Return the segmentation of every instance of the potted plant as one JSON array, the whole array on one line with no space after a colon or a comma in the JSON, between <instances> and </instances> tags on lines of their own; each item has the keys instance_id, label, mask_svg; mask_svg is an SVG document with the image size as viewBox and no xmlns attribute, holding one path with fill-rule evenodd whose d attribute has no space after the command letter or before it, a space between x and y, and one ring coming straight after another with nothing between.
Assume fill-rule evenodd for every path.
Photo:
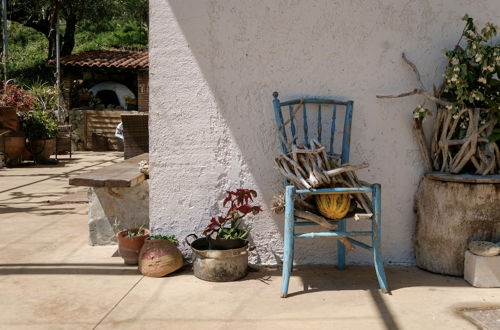
<instances>
[{"instance_id":1,"label":"potted plant","mask_svg":"<svg viewBox=\"0 0 500 330\"><path fill-rule=\"evenodd\" d=\"M415 73L418 87L412 91L396 95L376 96L380 98L390 98L420 95L436 104L432 135L431 139L426 139L423 128L423 121L432 113L431 108L424 103L417 106L413 113L415 133L426 172L417 191L415 205L417 216L415 243L416 265L432 272L461 276L464 269L464 254L469 240L494 240L498 225L498 206L500 202L500 150L498 142L500 138L500 42L496 41L497 26L487 22L482 29L478 28L471 17L466 14L463 18L465 26L455 47L444 51L447 61L442 83L431 92L427 90L421 80L417 67L403 54L403 59Z\"/></svg>"},{"instance_id":2,"label":"potted plant","mask_svg":"<svg viewBox=\"0 0 500 330\"><path fill-rule=\"evenodd\" d=\"M3 143L3 149L1 150L7 157L7 166L17 165L25 148L25 142L26 138L22 128L20 119L18 114L31 109L36 99L25 90L12 85L7 82L0 87L0 133L2 133Z\"/></svg>"},{"instance_id":3,"label":"potted plant","mask_svg":"<svg viewBox=\"0 0 500 330\"><path fill-rule=\"evenodd\" d=\"M177 248L178 242L174 235L152 235L147 237L142 248L141 249L139 255L139 270L143 275L151 277L162 277L179 269L183 266L183 256L179 249Z\"/></svg>"},{"instance_id":4,"label":"potted plant","mask_svg":"<svg viewBox=\"0 0 500 330\"><path fill-rule=\"evenodd\" d=\"M194 255L193 268L195 276L201 279L209 281L231 281L239 279L245 276L247 272L248 258L248 243L247 239L251 229L243 223L243 219L250 214L255 215L262 211L261 206L253 204L253 198L257 197L256 191L247 189L238 189L235 191L228 191L223 202L224 207L228 206L228 209L224 216L213 217L203 232L204 238L199 238L194 234L189 235L185 240L191 247ZM195 237L194 241L190 242L186 239L189 237Z\"/></svg>"},{"instance_id":5,"label":"potted plant","mask_svg":"<svg viewBox=\"0 0 500 330\"><path fill-rule=\"evenodd\" d=\"M21 114L22 122L24 130L28 138L30 150L36 163L46 163L49 161L50 157L55 151L55 140L58 130L58 123L52 112L48 111L36 110Z\"/></svg>"},{"instance_id":6,"label":"potted plant","mask_svg":"<svg viewBox=\"0 0 500 330\"><path fill-rule=\"evenodd\" d=\"M142 247L145 241L149 236L149 230L141 226L142 227L131 229L127 229L119 231L116 235L117 240L118 244L118 248L120 255L124 260L124 264L137 265L138 263L138 257Z\"/></svg>"}]
</instances>

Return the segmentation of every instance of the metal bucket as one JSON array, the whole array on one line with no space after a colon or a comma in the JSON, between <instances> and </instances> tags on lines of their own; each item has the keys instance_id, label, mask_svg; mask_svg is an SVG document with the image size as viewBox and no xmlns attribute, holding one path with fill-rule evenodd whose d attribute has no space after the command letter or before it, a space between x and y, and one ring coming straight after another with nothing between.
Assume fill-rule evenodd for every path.
<instances>
[{"instance_id":1,"label":"metal bucket","mask_svg":"<svg viewBox=\"0 0 500 330\"><path fill-rule=\"evenodd\" d=\"M209 245L207 237L199 238L193 234L186 237L186 242L191 246L194 258L193 265L194 275L203 280L217 282L235 281L242 278L247 274L248 260L248 243L246 243L244 247L234 249L220 250L209 250ZM191 236L197 238L189 244L187 238Z\"/></svg>"}]
</instances>

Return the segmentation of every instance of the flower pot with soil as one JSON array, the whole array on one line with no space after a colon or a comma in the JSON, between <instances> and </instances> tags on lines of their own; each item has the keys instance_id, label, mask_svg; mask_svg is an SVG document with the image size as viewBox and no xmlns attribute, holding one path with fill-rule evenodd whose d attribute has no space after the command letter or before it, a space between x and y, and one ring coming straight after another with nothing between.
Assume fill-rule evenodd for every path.
<instances>
[{"instance_id":1,"label":"flower pot with soil","mask_svg":"<svg viewBox=\"0 0 500 330\"><path fill-rule=\"evenodd\" d=\"M248 258L248 241L246 240L251 229L244 225L242 221L245 216L251 213L255 215L262 211L261 207L257 205L253 205L253 198L258 195L254 190L242 189L238 189L235 191L228 191L226 197L223 202L223 206L229 205L229 209L225 215L217 218L213 217L203 233L206 237L198 238L194 233L185 238L188 245L190 245L193 252L194 259L193 264L194 275L202 280L220 282L239 280L247 274ZM189 242L188 237L195 237L193 241Z\"/></svg>"},{"instance_id":2,"label":"flower pot with soil","mask_svg":"<svg viewBox=\"0 0 500 330\"><path fill-rule=\"evenodd\" d=\"M178 241L173 235L162 236L164 235L152 235L146 239L143 246L140 251L139 258L139 270L143 275L151 277L162 277L179 269L183 266L183 255L177 247Z\"/></svg>"},{"instance_id":3,"label":"flower pot with soil","mask_svg":"<svg viewBox=\"0 0 500 330\"><path fill-rule=\"evenodd\" d=\"M149 230L141 227L140 228L130 229L119 231L116 235L120 255L124 260L124 264L137 265L138 263L138 257L142 247L143 247L145 241L149 236Z\"/></svg>"}]
</instances>

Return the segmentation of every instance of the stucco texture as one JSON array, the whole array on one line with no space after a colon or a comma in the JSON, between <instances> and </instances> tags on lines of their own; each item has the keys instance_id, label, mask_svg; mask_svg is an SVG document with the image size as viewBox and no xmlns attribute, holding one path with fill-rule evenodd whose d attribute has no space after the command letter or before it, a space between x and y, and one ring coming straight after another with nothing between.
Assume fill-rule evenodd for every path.
<instances>
[{"instance_id":1,"label":"stucco texture","mask_svg":"<svg viewBox=\"0 0 500 330\"><path fill-rule=\"evenodd\" d=\"M150 192L150 221L153 232L172 233L181 238L192 232L200 233L210 218L222 212L220 203L226 190L240 187L255 188L265 211L247 222L253 226L252 241L258 247L252 252L251 263L274 264L281 262L283 217L271 214L270 201L282 188L281 177L272 162L279 150L274 127L272 91L279 91L281 100L307 96L330 97L355 100L350 163L370 162L370 168L359 173L363 180L382 183L383 251L386 263L414 264L413 237L415 222L413 207L414 195L423 170L412 129L411 112L422 99L417 96L392 100L378 100L375 95L408 91L415 88L414 75L400 58L403 50L420 69L424 84L429 87L440 82L445 62L442 50L454 46L463 28L461 18L466 12L481 24L487 21L499 22L500 6L498 0L474 1L404 1L396 0L374 1L240 1L150 0L150 153L151 169ZM336 264L335 239L296 240L295 263L309 263ZM367 251L357 249L347 254L348 263L370 263L372 258ZM182 244L183 252L188 253L189 248Z\"/></svg>"}]
</instances>

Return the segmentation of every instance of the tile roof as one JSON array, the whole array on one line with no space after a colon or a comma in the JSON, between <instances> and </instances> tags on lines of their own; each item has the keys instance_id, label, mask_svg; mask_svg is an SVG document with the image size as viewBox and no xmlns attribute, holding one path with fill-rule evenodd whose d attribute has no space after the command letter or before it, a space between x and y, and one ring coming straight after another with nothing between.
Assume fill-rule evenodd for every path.
<instances>
[{"instance_id":1,"label":"tile roof","mask_svg":"<svg viewBox=\"0 0 500 330\"><path fill-rule=\"evenodd\" d=\"M134 51L109 51L96 50L92 51L87 51L67 56L61 58L61 66L68 67L82 67L105 68L130 69L148 69L149 65L148 52Z\"/></svg>"}]
</instances>

